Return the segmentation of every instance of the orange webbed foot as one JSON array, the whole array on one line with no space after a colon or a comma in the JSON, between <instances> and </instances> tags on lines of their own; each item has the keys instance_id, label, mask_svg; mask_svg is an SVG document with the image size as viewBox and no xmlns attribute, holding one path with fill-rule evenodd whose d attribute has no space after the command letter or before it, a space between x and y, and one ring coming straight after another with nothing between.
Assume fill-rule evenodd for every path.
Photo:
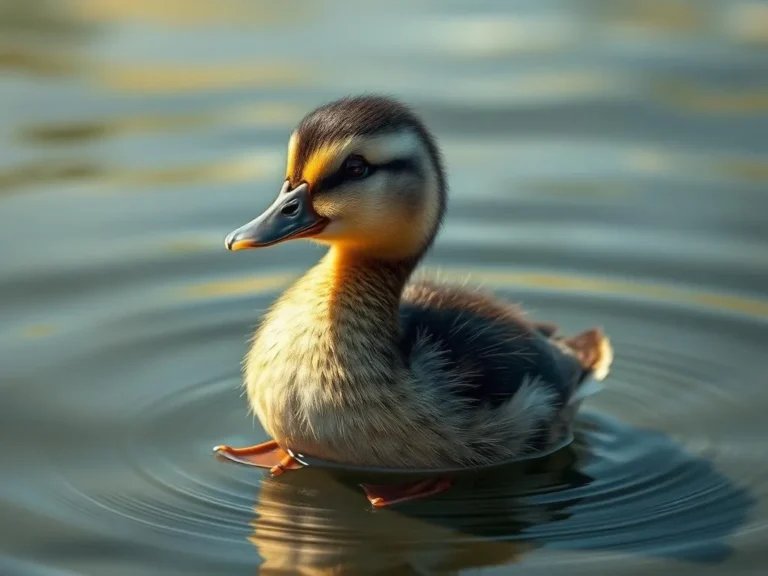
<instances>
[{"instance_id":1,"label":"orange webbed foot","mask_svg":"<svg viewBox=\"0 0 768 576\"><path fill-rule=\"evenodd\" d=\"M303 467L296 459L283 449L273 440L261 444L247 447L236 448L224 445L219 445L214 448L214 452L223 457L238 463L269 469L272 475L278 475L283 473L288 470L295 470Z\"/></svg>"},{"instance_id":2,"label":"orange webbed foot","mask_svg":"<svg viewBox=\"0 0 768 576\"><path fill-rule=\"evenodd\" d=\"M410 483L395 485L379 485L363 484L361 485L374 508L381 508L391 506L402 503L434 496L447 490L451 487L452 483L450 479L446 478L431 478Z\"/></svg>"}]
</instances>

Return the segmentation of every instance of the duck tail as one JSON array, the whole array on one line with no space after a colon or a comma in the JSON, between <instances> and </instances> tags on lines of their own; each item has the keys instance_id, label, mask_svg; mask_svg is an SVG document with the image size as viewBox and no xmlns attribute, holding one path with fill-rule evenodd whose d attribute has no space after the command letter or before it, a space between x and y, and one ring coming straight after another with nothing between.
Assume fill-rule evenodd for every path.
<instances>
[{"instance_id":1,"label":"duck tail","mask_svg":"<svg viewBox=\"0 0 768 576\"><path fill-rule=\"evenodd\" d=\"M582 367L582 373L578 378L567 403L566 418L572 418L584 399L599 393L603 388L601 381L607 377L613 360L613 350L609 339L600 328L594 328L569 337L562 337L554 339L563 348L578 360Z\"/></svg>"},{"instance_id":2,"label":"duck tail","mask_svg":"<svg viewBox=\"0 0 768 576\"><path fill-rule=\"evenodd\" d=\"M564 338L563 342L572 352L583 366L585 372L582 381L590 376L599 381L604 380L609 374L614 355L612 346L609 339L600 328L593 328L573 336Z\"/></svg>"}]
</instances>

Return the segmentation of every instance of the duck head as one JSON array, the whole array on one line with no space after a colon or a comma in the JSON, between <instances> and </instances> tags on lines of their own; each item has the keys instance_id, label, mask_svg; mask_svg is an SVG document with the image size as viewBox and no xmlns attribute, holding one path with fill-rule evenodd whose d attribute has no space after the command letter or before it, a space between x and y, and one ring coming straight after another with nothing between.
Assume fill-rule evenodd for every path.
<instances>
[{"instance_id":1,"label":"duck head","mask_svg":"<svg viewBox=\"0 0 768 576\"><path fill-rule=\"evenodd\" d=\"M225 245L231 251L264 247L299 238L309 238L349 253L377 259L407 259L420 256L429 248L440 226L446 203L446 183L440 153L434 138L412 110L393 99L379 96L366 96L337 100L310 112L299 124L290 137L285 181L274 203L260 216L229 234Z\"/></svg>"}]
</instances>

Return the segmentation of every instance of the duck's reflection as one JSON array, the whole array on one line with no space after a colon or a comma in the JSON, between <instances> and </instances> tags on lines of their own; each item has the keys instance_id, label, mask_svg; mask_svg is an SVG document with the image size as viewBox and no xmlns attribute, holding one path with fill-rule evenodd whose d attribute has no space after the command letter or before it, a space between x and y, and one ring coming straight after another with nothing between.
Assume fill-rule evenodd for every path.
<instances>
[{"instance_id":1,"label":"duck's reflection","mask_svg":"<svg viewBox=\"0 0 768 576\"><path fill-rule=\"evenodd\" d=\"M556 501L551 504L533 505L524 501L538 491L553 491L559 486L577 486L591 480L573 469L574 451L565 449L545 459L527 464L524 476L517 466L477 479L466 478L444 496L391 509L372 510L360 488L319 471L307 469L300 474L287 474L264 481L257 506L251 539L263 560L259 574L394 574L401 575L435 573L452 574L463 569L513 563L521 556L537 547L537 543L522 536L523 531L532 525L568 517L567 507L574 501Z\"/></svg>"},{"instance_id":2,"label":"duck's reflection","mask_svg":"<svg viewBox=\"0 0 768 576\"><path fill-rule=\"evenodd\" d=\"M259 574L455 574L465 569L513 564L539 547L587 551L608 550L622 554L699 563L720 563L732 557L733 536L745 523L756 501L750 493L722 473L709 460L690 453L676 441L661 433L631 428L605 416L584 415L572 445L543 459L501 469L491 475L464 479L444 495L390 509L372 510L360 488L312 469L265 480L258 497L250 540L262 558ZM730 470L736 478L745 471Z\"/></svg>"}]
</instances>

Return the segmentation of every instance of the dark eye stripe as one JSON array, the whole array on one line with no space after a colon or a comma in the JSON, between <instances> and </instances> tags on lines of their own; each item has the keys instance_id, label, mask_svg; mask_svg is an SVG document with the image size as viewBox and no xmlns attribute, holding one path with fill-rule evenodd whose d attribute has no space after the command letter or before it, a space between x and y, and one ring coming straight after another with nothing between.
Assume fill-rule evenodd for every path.
<instances>
[{"instance_id":1,"label":"dark eye stripe","mask_svg":"<svg viewBox=\"0 0 768 576\"><path fill-rule=\"evenodd\" d=\"M386 163L379 165L379 168L385 170L395 172L400 172L409 171L418 172L418 165L414 160L407 158L402 159L396 159Z\"/></svg>"},{"instance_id":2,"label":"dark eye stripe","mask_svg":"<svg viewBox=\"0 0 768 576\"><path fill-rule=\"evenodd\" d=\"M326 177L321 180L319 185L315 191L315 194L332 189L339 186L350 179L343 171L338 171ZM374 173L375 169L372 165L370 168L369 175Z\"/></svg>"},{"instance_id":3,"label":"dark eye stripe","mask_svg":"<svg viewBox=\"0 0 768 576\"><path fill-rule=\"evenodd\" d=\"M381 164L369 164L368 178L378 171L385 171L394 173L409 172L419 172L419 168L416 162L411 159L397 159ZM343 167L336 172L322 179L315 193L329 190L353 179L344 174Z\"/></svg>"}]
</instances>

